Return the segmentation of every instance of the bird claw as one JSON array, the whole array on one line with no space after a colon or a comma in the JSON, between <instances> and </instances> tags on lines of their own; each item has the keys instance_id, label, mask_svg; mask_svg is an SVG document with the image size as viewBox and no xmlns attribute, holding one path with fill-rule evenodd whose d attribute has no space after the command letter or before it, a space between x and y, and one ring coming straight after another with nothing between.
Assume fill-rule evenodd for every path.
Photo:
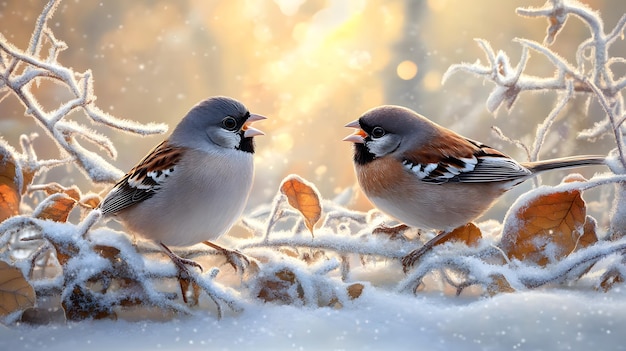
<instances>
[{"instance_id":1,"label":"bird claw","mask_svg":"<svg viewBox=\"0 0 626 351\"><path fill-rule=\"evenodd\" d=\"M164 244L160 243L160 244L164 251L177 268L178 274L177 274L179 278L187 278L190 276L190 272L187 266L195 267L199 268L202 273L203 271L202 266L196 262L192 260L183 258L179 256L174 253Z\"/></svg>"},{"instance_id":2,"label":"bird claw","mask_svg":"<svg viewBox=\"0 0 626 351\"><path fill-rule=\"evenodd\" d=\"M421 247L412 251L406 255L402 258L402 264L404 273L407 273L414 265L432 246L429 246L425 245Z\"/></svg>"},{"instance_id":3,"label":"bird claw","mask_svg":"<svg viewBox=\"0 0 626 351\"><path fill-rule=\"evenodd\" d=\"M247 256L236 250L229 250L222 247L213 243L208 241L204 241L203 243L208 246L216 250L225 256L227 262L232 266L235 271L239 271L243 272L250 264L250 261Z\"/></svg>"},{"instance_id":4,"label":"bird claw","mask_svg":"<svg viewBox=\"0 0 626 351\"><path fill-rule=\"evenodd\" d=\"M400 224L393 226L389 227L384 225L381 225L375 228L372 232L375 235L383 234L387 235L392 239L403 239L401 238L407 239L402 236L403 232L409 229L410 229L410 227L404 224Z\"/></svg>"},{"instance_id":5,"label":"bird claw","mask_svg":"<svg viewBox=\"0 0 626 351\"><path fill-rule=\"evenodd\" d=\"M451 232L449 231L441 231L432 239L427 242L421 247L412 251L402 258L403 272L407 273L410 269L423 255L445 239L448 237Z\"/></svg>"},{"instance_id":6,"label":"bird claw","mask_svg":"<svg viewBox=\"0 0 626 351\"><path fill-rule=\"evenodd\" d=\"M180 285L181 293L184 303L189 303L187 293L189 290L189 285L196 284L192 277L191 273L188 267L190 266L199 268L202 273L203 271L202 266L196 262L192 260L183 258L173 253L167 246L162 243L160 244L164 251L170 259L174 264L177 270L177 274L176 276ZM197 294L193 294L193 299L192 304L197 305L198 301Z\"/></svg>"}]
</instances>

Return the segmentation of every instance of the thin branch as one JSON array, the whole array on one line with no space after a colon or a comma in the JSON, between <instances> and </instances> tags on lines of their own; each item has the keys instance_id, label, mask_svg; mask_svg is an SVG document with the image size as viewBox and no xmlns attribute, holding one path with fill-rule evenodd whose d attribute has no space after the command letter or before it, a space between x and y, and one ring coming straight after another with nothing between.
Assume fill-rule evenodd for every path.
<instances>
[{"instance_id":1,"label":"thin branch","mask_svg":"<svg viewBox=\"0 0 626 351\"><path fill-rule=\"evenodd\" d=\"M623 149L624 147L623 134L617 122L617 118L610 107L608 102L605 96L602 92L594 83L589 80L584 80L587 84L595 94L599 102L609 119L612 125L621 164L626 168L626 157Z\"/></svg>"}]
</instances>

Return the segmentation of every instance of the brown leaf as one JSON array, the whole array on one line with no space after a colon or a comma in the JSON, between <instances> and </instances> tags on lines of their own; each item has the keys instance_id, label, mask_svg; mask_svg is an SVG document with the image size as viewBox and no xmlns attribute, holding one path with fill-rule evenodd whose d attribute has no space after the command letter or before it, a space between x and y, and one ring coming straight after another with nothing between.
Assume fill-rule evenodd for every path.
<instances>
[{"instance_id":1,"label":"brown leaf","mask_svg":"<svg viewBox=\"0 0 626 351\"><path fill-rule=\"evenodd\" d=\"M101 245L95 245L93 248L94 251L102 257L107 259L111 261L115 261L118 257L120 250L116 248L111 246Z\"/></svg>"},{"instance_id":2,"label":"brown leaf","mask_svg":"<svg viewBox=\"0 0 626 351\"><path fill-rule=\"evenodd\" d=\"M35 292L31 285L26 280L19 269L14 267L3 261L0 261L0 316L5 316L16 311L26 309L34 306L35 302Z\"/></svg>"},{"instance_id":3,"label":"brown leaf","mask_svg":"<svg viewBox=\"0 0 626 351\"><path fill-rule=\"evenodd\" d=\"M497 273L489 276L492 280L490 284L487 287L487 291L490 296L493 296L500 293L506 293L515 292L515 288L514 290L509 283L503 275Z\"/></svg>"},{"instance_id":4,"label":"brown leaf","mask_svg":"<svg viewBox=\"0 0 626 351\"><path fill-rule=\"evenodd\" d=\"M90 192L81 197L81 198L79 202L80 205L89 209L93 209L97 208L100 203L102 199L98 194L92 193Z\"/></svg>"},{"instance_id":5,"label":"brown leaf","mask_svg":"<svg viewBox=\"0 0 626 351\"><path fill-rule=\"evenodd\" d=\"M65 297L62 303L63 309L64 309L68 320L101 319L107 318L116 319L117 315L113 310L111 305L100 297L89 290L78 285L76 285L72 291L72 293Z\"/></svg>"},{"instance_id":6,"label":"brown leaf","mask_svg":"<svg viewBox=\"0 0 626 351\"><path fill-rule=\"evenodd\" d=\"M586 219L586 207L580 191L575 190L566 192L543 193L528 201L525 207L520 208L518 212L508 217L503 229L501 246L509 258L529 261L542 265L548 264L551 259L559 259L571 253L576 247L580 237L583 232ZM591 239L585 237L586 241Z\"/></svg>"},{"instance_id":7,"label":"brown leaf","mask_svg":"<svg viewBox=\"0 0 626 351\"><path fill-rule=\"evenodd\" d=\"M78 187L74 185L69 187L65 187L57 183L50 183L43 189L47 195L51 195L59 193L63 193L67 195L71 198L77 201L81 200L81 195L80 191Z\"/></svg>"},{"instance_id":8,"label":"brown leaf","mask_svg":"<svg viewBox=\"0 0 626 351\"><path fill-rule=\"evenodd\" d=\"M298 300L302 300L304 296L304 291L297 279L295 273L286 268L271 275L261 278L259 282L261 288L256 296L266 302L281 302L291 304Z\"/></svg>"},{"instance_id":9,"label":"brown leaf","mask_svg":"<svg viewBox=\"0 0 626 351\"><path fill-rule=\"evenodd\" d=\"M49 219L58 222L65 222L67 219L71 211L77 203L77 200L65 193L59 193L52 195L47 199L47 203L43 207L36 216L36 218L45 219Z\"/></svg>"},{"instance_id":10,"label":"brown leaf","mask_svg":"<svg viewBox=\"0 0 626 351\"><path fill-rule=\"evenodd\" d=\"M57 259L60 265L63 266L67 263L69 259L75 256L79 251L79 250L74 244L70 243L61 243L54 241L50 240L51 245L55 248L56 254Z\"/></svg>"},{"instance_id":11,"label":"brown leaf","mask_svg":"<svg viewBox=\"0 0 626 351\"><path fill-rule=\"evenodd\" d=\"M16 165L13 159L6 156L10 156L11 155L0 153L0 222L1 222L10 217L19 214L19 206L21 199L20 189L18 187L16 173Z\"/></svg>"},{"instance_id":12,"label":"brown leaf","mask_svg":"<svg viewBox=\"0 0 626 351\"><path fill-rule=\"evenodd\" d=\"M474 223L469 223L465 225L455 229L436 243L433 244L438 245L445 243L445 242L458 241L464 242L468 246L475 246L479 242L482 237L482 234L480 230Z\"/></svg>"},{"instance_id":13,"label":"brown leaf","mask_svg":"<svg viewBox=\"0 0 626 351\"><path fill-rule=\"evenodd\" d=\"M604 292L608 292L614 285L619 284L624 282L624 277L619 269L612 268L603 274L601 278L600 287Z\"/></svg>"},{"instance_id":14,"label":"brown leaf","mask_svg":"<svg viewBox=\"0 0 626 351\"><path fill-rule=\"evenodd\" d=\"M578 249L590 246L598 242L596 231L597 227L596 221L592 216L587 216L586 221L583 228L583 235L579 239L577 249Z\"/></svg>"},{"instance_id":15,"label":"brown leaf","mask_svg":"<svg viewBox=\"0 0 626 351\"><path fill-rule=\"evenodd\" d=\"M24 166L22 169L23 182L21 190L21 194L24 195L28 189L28 186L33 183L32 182L36 173L36 171L28 166Z\"/></svg>"},{"instance_id":16,"label":"brown leaf","mask_svg":"<svg viewBox=\"0 0 626 351\"><path fill-rule=\"evenodd\" d=\"M286 196L290 205L301 212L305 220L305 223L312 235L313 233L313 228L316 223L320 219L322 210L320 202L320 197L314 186L297 175L290 175L284 179L280 187L280 192Z\"/></svg>"},{"instance_id":17,"label":"brown leaf","mask_svg":"<svg viewBox=\"0 0 626 351\"><path fill-rule=\"evenodd\" d=\"M360 297L363 291L364 287L364 285L360 283L354 283L347 288L348 294L351 299L356 299Z\"/></svg>"}]
</instances>

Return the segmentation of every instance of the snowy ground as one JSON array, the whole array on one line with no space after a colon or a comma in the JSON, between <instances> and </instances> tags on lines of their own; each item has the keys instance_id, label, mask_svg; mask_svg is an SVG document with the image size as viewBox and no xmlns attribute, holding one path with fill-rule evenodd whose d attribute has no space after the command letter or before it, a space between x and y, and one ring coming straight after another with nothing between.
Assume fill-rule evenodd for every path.
<instances>
[{"instance_id":1,"label":"snowy ground","mask_svg":"<svg viewBox=\"0 0 626 351\"><path fill-rule=\"evenodd\" d=\"M615 288L607 293L591 291L551 289L503 294L490 298L459 298L429 294L412 295L393 293L374 288L366 289L362 297L340 310L325 308L306 308L268 304L249 307L243 313L218 320L212 315L190 317L168 322L91 321L39 327L22 326L0 329L0 350L71 350L78 349L101 350L205 349L218 350L382 350L626 350L626 342L621 330L626 323L626 289Z\"/></svg>"}]
</instances>

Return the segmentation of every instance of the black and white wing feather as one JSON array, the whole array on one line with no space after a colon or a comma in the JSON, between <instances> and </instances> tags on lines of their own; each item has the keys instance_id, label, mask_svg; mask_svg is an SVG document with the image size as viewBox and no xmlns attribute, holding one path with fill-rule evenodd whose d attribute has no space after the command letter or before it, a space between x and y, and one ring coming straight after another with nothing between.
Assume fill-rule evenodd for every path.
<instances>
[{"instance_id":1,"label":"black and white wing feather","mask_svg":"<svg viewBox=\"0 0 626 351\"><path fill-rule=\"evenodd\" d=\"M101 203L99 207L103 214L114 214L118 212L152 197L160 188L162 183L171 175L176 171L176 165L179 161L185 149L171 146L166 140L156 147L136 166L121 179L107 195Z\"/></svg>"}]
</instances>

